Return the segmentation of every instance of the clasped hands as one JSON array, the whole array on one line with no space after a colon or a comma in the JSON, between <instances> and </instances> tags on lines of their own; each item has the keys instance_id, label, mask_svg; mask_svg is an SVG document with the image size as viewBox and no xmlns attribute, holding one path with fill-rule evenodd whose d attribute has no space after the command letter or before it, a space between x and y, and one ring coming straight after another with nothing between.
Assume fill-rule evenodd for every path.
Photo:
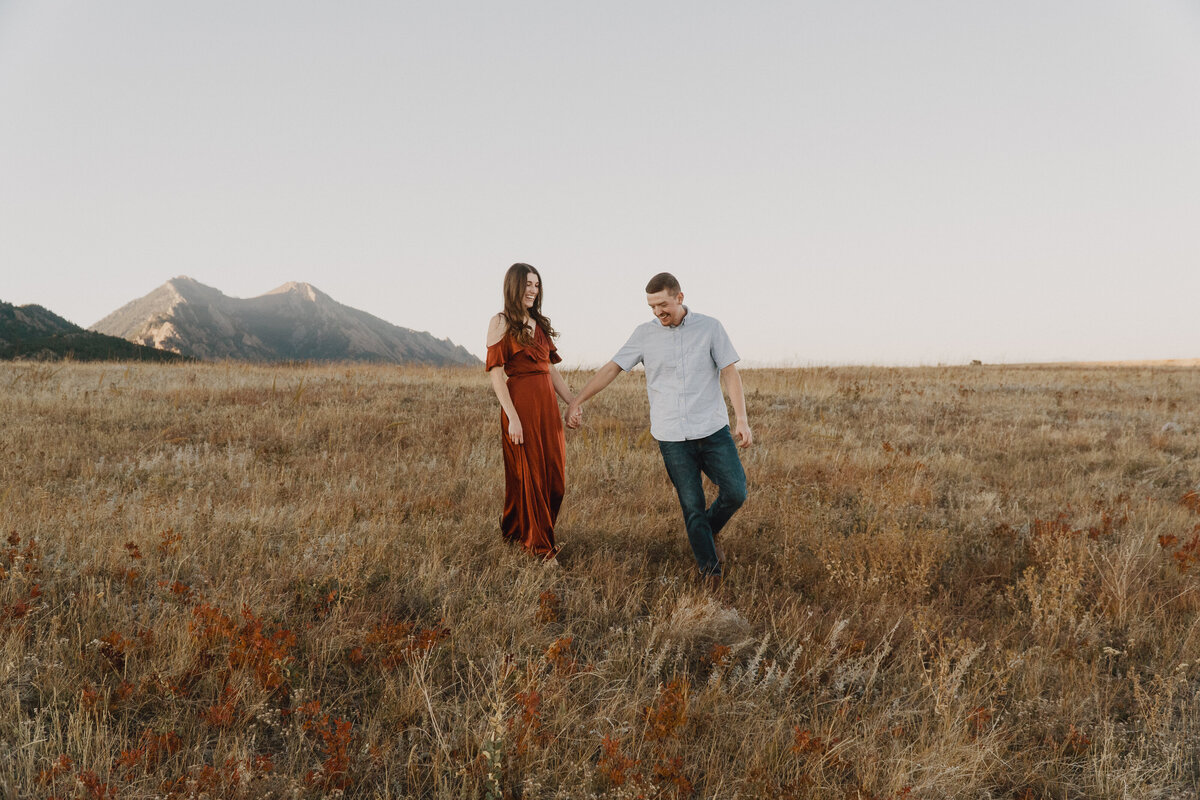
<instances>
[{"instance_id":1,"label":"clasped hands","mask_svg":"<svg viewBox=\"0 0 1200 800\"><path fill-rule=\"evenodd\" d=\"M582 420L582 406L578 401L573 401L568 408L566 416L566 426L571 429L576 429L580 427Z\"/></svg>"}]
</instances>

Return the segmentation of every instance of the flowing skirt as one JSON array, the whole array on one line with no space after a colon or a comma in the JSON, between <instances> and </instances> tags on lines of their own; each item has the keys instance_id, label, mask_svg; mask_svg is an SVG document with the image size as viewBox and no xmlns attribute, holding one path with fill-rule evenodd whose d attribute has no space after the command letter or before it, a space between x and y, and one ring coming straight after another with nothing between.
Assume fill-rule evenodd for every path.
<instances>
[{"instance_id":1,"label":"flowing skirt","mask_svg":"<svg viewBox=\"0 0 1200 800\"><path fill-rule=\"evenodd\" d=\"M507 382L509 393L523 427L524 444L514 445L507 436L508 416L501 410L501 435L505 468L505 503L500 525L504 537L541 556L552 556L556 551L553 529L565 491L565 436L557 400L549 374L541 373L510 377Z\"/></svg>"}]
</instances>

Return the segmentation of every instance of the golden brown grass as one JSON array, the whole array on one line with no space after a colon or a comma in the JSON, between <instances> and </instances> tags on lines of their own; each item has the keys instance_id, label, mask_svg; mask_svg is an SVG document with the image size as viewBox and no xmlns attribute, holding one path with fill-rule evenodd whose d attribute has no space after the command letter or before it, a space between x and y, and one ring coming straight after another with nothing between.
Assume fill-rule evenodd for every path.
<instances>
[{"instance_id":1,"label":"golden brown grass","mask_svg":"<svg viewBox=\"0 0 1200 800\"><path fill-rule=\"evenodd\" d=\"M589 406L584 430L568 435L568 495L558 529L563 565L548 569L502 543L497 528L502 488L498 412L483 372L393 368L5 364L0 371L0 789L7 797L500 797L1091 798L1194 797L1200 790L1200 592L1200 466L1196 446L1200 370L1188 368L999 368L754 370L744 375L757 443L745 456L751 496L724 536L731 563L723 591L712 596L695 583L679 511L647 428L644 388L638 377L624 377Z\"/></svg>"}]
</instances>

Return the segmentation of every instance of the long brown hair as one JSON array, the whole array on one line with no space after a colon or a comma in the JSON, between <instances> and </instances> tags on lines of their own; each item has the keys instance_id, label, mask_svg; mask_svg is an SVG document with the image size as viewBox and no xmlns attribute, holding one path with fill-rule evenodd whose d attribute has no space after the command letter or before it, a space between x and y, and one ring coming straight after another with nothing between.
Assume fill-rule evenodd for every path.
<instances>
[{"instance_id":1,"label":"long brown hair","mask_svg":"<svg viewBox=\"0 0 1200 800\"><path fill-rule=\"evenodd\" d=\"M506 272L503 285L504 307L503 315L505 319L507 332L520 345L532 345L533 337L524 323L526 315L551 338L556 338L559 334L552 326L549 318L542 314L541 305L544 294L544 284L540 286L538 295L531 308L525 309L524 296L529 273L536 275L541 283L541 276L537 269L526 263L515 263Z\"/></svg>"}]
</instances>

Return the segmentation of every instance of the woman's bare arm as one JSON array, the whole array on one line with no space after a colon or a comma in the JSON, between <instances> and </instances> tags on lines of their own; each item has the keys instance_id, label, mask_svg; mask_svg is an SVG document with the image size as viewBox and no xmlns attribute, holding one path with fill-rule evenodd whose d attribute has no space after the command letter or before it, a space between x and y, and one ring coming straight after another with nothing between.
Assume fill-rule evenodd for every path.
<instances>
[{"instance_id":1,"label":"woman's bare arm","mask_svg":"<svg viewBox=\"0 0 1200 800\"><path fill-rule=\"evenodd\" d=\"M555 365L551 364L550 369L551 380L557 395L565 403L569 405L574 401L574 395L571 391L569 386L558 370Z\"/></svg>"},{"instance_id":2,"label":"woman's bare arm","mask_svg":"<svg viewBox=\"0 0 1200 800\"><path fill-rule=\"evenodd\" d=\"M497 398L509 421L507 435L514 444L523 444L523 427L511 398L507 385L507 377L503 366L496 366L488 371L489 378ZM491 347L502 339L505 331L505 322L502 315L498 314L490 320L487 338L487 346Z\"/></svg>"}]
</instances>

